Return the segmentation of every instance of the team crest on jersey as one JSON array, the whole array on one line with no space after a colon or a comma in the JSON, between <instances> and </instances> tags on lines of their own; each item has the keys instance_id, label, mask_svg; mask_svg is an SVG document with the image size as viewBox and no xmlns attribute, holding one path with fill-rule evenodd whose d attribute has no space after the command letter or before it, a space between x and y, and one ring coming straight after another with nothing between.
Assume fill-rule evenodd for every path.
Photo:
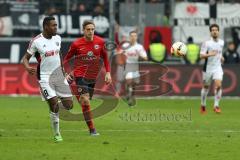
<instances>
[{"instance_id":1,"label":"team crest on jersey","mask_svg":"<svg viewBox=\"0 0 240 160\"><path fill-rule=\"evenodd\" d=\"M90 58L91 57L93 56L93 52L92 51L88 51L87 54Z\"/></svg>"},{"instance_id":2,"label":"team crest on jersey","mask_svg":"<svg viewBox=\"0 0 240 160\"><path fill-rule=\"evenodd\" d=\"M95 49L99 49L99 45L97 44L95 45L94 46Z\"/></svg>"},{"instance_id":3,"label":"team crest on jersey","mask_svg":"<svg viewBox=\"0 0 240 160\"><path fill-rule=\"evenodd\" d=\"M78 88L78 92L81 93L82 92L82 88Z\"/></svg>"},{"instance_id":4,"label":"team crest on jersey","mask_svg":"<svg viewBox=\"0 0 240 160\"><path fill-rule=\"evenodd\" d=\"M58 42L56 42L56 45L59 46L61 44Z\"/></svg>"}]
</instances>

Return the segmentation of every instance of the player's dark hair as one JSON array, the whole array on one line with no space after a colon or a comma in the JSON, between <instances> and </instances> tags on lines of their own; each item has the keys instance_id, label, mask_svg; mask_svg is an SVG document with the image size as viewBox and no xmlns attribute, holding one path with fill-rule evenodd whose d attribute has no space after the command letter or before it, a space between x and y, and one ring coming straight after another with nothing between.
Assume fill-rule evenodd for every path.
<instances>
[{"instance_id":1,"label":"player's dark hair","mask_svg":"<svg viewBox=\"0 0 240 160\"><path fill-rule=\"evenodd\" d=\"M211 24L213 25L210 25L209 29L211 33L212 28L216 27L218 30L219 32L219 25L215 24Z\"/></svg>"},{"instance_id":2,"label":"player's dark hair","mask_svg":"<svg viewBox=\"0 0 240 160\"><path fill-rule=\"evenodd\" d=\"M42 25L44 29L44 26L48 25L48 24L51 20L55 20L56 19L52 16L49 16L45 17L42 24Z\"/></svg>"},{"instance_id":3,"label":"player's dark hair","mask_svg":"<svg viewBox=\"0 0 240 160\"><path fill-rule=\"evenodd\" d=\"M134 30L130 32L129 33L130 36L132 33L136 33L137 35L137 31L135 30Z\"/></svg>"},{"instance_id":4,"label":"player's dark hair","mask_svg":"<svg viewBox=\"0 0 240 160\"><path fill-rule=\"evenodd\" d=\"M86 26L90 24L94 25L95 26L94 22L91 20L85 20L82 25L82 26L84 30Z\"/></svg>"}]
</instances>

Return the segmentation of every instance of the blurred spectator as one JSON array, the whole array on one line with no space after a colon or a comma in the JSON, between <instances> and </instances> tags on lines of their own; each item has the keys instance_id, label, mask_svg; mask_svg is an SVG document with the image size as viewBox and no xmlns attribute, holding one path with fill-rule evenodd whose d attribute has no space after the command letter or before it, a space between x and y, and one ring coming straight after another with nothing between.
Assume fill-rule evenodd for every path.
<instances>
[{"instance_id":1,"label":"blurred spectator","mask_svg":"<svg viewBox=\"0 0 240 160\"><path fill-rule=\"evenodd\" d=\"M151 31L150 36L150 41L149 52L149 56L152 61L159 62L163 62L165 59L167 54L166 53L166 48L165 44L162 43L162 37L159 31Z\"/></svg>"},{"instance_id":2,"label":"blurred spectator","mask_svg":"<svg viewBox=\"0 0 240 160\"><path fill-rule=\"evenodd\" d=\"M48 7L45 12L45 15L51 16L57 14L58 12L57 8L54 6L52 5Z\"/></svg>"},{"instance_id":3,"label":"blurred spectator","mask_svg":"<svg viewBox=\"0 0 240 160\"><path fill-rule=\"evenodd\" d=\"M224 63L227 64L231 64L238 63L240 60L239 54L236 50L236 46L235 46L234 42L229 42L227 46L227 48L226 53L225 51L223 55L225 60Z\"/></svg>"},{"instance_id":4,"label":"blurred spectator","mask_svg":"<svg viewBox=\"0 0 240 160\"><path fill-rule=\"evenodd\" d=\"M77 12L78 4L76 3L72 3L70 10L70 12L71 14Z\"/></svg>"},{"instance_id":5,"label":"blurred spectator","mask_svg":"<svg viewBox=\"0 0 240 160\"><path fill-rule=\"evenodd\" d=\"M86 7L84 3L78 3L80 4L74 3L71 8L71 12L69 12L73 15L79 15L77 16L82 15L86 15L87 13Z\"/></svg>"},{"instance_id":6,"label":"blurred spectator","mask_svg":"<svg viewBox=\"0 0 240 160\"><path fill-rule=\"evenodd\" d=\"M104 10L104 6L100 4L97 4L94 9L93 14L93 16L100 16L98 15L104 16L105 15Z\"/></svg>"},{"instance_id":7,"label":"blurred spectator","mask_svg":"<svg viewBox=\"0 0 240 160\"><path fill-rule=\"evenodd\" d=\"M188 37L187 42L187 54L185 58L186 63L189 64L196 64L198 63L200 59L199 60L199 55L200 47L196 44L195 44L193 39L190 35L190 37Z\"/></svg>"},{"instance_id":8,"label":"blurred spectator","mask_svg":"<svg viewBox=\"0 0 240 160\"><path fill-rule=\"evenodd\" d=\"M85 14L87 14L86 8L85 4L81 3L78 4L78 8L77 12L82 15Z\"/></svg>"},{"instance_id":9,"label":"blurred spectator","mask_svg":"<svg viewBox=\"0 0 240 160\"><path fill-rule=\"evenodd\" d=\"M153 3L160 3L162 1L160 0L149 0L146 2Z\"/></svg>"}]
</instances>

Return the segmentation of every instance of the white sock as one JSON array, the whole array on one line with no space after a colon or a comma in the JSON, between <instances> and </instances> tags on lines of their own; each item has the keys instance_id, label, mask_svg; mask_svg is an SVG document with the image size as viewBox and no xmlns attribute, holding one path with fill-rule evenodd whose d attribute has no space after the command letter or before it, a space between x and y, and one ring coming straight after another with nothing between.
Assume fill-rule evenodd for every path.
<instances>
[{"instance_id":1,"label":"white sock","mask_svg":"<svg viewBox=\"0 0 240 160\"><path fill-rule=\"evenodd\" d=\"M219 107L219 103L222 95L222 89L217 90L219 91L215 90L215 96L214 103L214 107Z\"/></svg>"},{"instance_id":2,"label":"white sock","mask_svg":"<svg viewBox=\"0 0 240 160\"><path fill-rule=\"evenodd\" d=\"M54 135L60 135L59 126L59 115L60 114L56 113L50 111L50 117L52 125L53 131L54 131Z\"/></svg>"},{"instance_id":3,"label":"white sock","mask_svg":"<svg viewBox=\"0 0 240 160\"><path fill-rule=\"evenodd\" d=\"M209 89L202 88L201 93L201 104L202 106L206 106L206 101L209 90Z\"/></svg>"}]
</instances>

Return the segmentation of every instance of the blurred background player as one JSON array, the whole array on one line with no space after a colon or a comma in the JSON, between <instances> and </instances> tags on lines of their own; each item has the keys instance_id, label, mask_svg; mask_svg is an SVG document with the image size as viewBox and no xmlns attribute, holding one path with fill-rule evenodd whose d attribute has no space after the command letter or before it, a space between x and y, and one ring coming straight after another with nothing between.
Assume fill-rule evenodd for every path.
<instances>
[{"instance_id":1,"label":"blurred background player","mask_svg":"<svg viewBox=\"0 0 240 160\"><path fill-rule=\"evenodd\" d=\"M90 135L95 136L100 134L97 133L93 123L91 110L90 107L90 99L92 98L96 81L96 79L100 69L100 61L102 57L106 71L105 80L106 84L111 83L110 67L106 51L104 47L105 42L102 38L95 35L94 34L95 29L95 25L92 21L88 20L83 23L82 28L83 26L83 32L84 36L76 40L72 43L68 52L64 59L64 64L68 64L71 58L74 57L74 70L68 74L66 78L68 81L72 81L74 76L76 84L78 88L77 98L82 107L82 110L84 117L89 129Z\"/></svg>"},{"instance_id":2,"label":"blurred background player","mask_svg":"<svg viewBox=\"0 0 240 160\"><path fill-rule=\"evenodd\" d=\"M227 50L225 51L223 55L224 59L224 64L235 64L239 63L240 59L239 54L236 49L236 47L234 43L235 42L229 42L227 46Z\"/></svg>"},{"instance_id":3,"label":"blurred background player","mask_svg":"<svg viewBox=\"0 0 240 160\"><path fill-rule=\"evenodd\" d=\"M222 85L223 73L222 64L224 60L222 54L224 43L224 41L219 38L219 27L217 24L213 24L208 28L210 29L211 39L203 43L201 47L200 56L201 59L205 59L205 61L203 69L203 87L201 91L201 113L206 113L206 101L207 95L209 91L209 87L211 83L212 80L214 80L214 96L215 94L214 103L214 112L219 113L221 112L219 105L219 102L221 98L222 94Z\"/></svg>"},{"instance_id":4,"label":"blurred background player","mask_svg":"<svg viewBox=\"0 0 240 160\"><path fill-rule=\"evenodd\" d=\"M59 106L62 105L67 109L71 109L73 107L72 96L69 86L64 83L64 75L62 71L61 60L60 55L61 41L61 37L58 35L56 35L57 31L57 24L54 17L45 17L43 21L43 32L31 40L28 48L23 58L23 63L25 67L29 74L33 75L37 74L38 81L40 86L41 92L43 96L47 101L49 105L50 111L50 117L52 125L54 132L54 139L56 142L63 141L59 130ZM38 66L37 69L30 66L29 61L34 54L38 62ZM58 101L58 97L60 97L62 104Z\"/></svg>"},{"instance_id":5,"label":"blurred background player","mask_svg":"<svg viewBox=\"0 0 240 160\"><path fill-rule=\"evenodd\" d=\"M148 60L146 52L143 46L137 42L138 38L137 32L135 31L131 31L129 34L130 45L127 49L123 51L123 55L124 53L126 57L125 74L126 85L127 95L126 97L128 102L128 105L131 106L135 105L135 101L134 94L135 85L139 83L140 82L139 63L139 59L146 60L144 61Z\"/></svg>"},{"instance_id":6,"label":"blurred background player","mask_svg":"<svg viewBox=\"0 0 240 160\"><path fill-rule=\"evenodd\" d=\"M188 37L186 47L187 45L187 53L185 57L184 58L184 59L187 65L188 64L197 64L199 60L200 60L199 55L200 48L198 44L194 43L194 41L193 37L189 36L191 37Z\"/></svg>"},{"instance_id":7,"label":"blurred background player","mask_svg":"<svg viewBox=\"0 0 240 160\"><path fill-rule=\"evenodd\" d=\"M162 42L162 36L160 32L156 30L155 30L151 31L151 32L149 36L150 42L148 53L149 53L149 57L151 61L158 62L158 63L161 62L161 63L166 59L167 55L166 45Z\"/></svg>"}]
</instances>

